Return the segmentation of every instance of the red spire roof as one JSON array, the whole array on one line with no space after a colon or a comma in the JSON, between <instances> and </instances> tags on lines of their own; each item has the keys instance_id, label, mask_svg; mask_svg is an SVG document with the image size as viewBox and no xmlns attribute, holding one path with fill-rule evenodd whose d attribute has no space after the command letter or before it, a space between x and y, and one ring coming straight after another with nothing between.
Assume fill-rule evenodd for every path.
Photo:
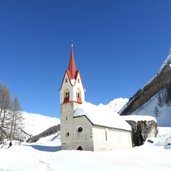
<instances>
[{"instance_id":1,"label":"red spire roof","mask_svg":"<svg viewBox=\"0 0 171 171\"><path fill-rule=\"evenodd\" d=\"M70 79L76 79L77 71L74 57L73 46L72 47L70 57L70 59L67 72L68 72Z\"/></svg>"}]
</instances>

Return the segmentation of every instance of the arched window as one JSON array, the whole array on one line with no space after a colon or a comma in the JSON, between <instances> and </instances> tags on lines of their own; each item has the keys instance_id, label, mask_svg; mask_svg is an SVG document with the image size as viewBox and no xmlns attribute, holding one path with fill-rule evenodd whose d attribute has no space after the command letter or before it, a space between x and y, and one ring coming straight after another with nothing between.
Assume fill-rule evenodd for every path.
<instances>
[{"instance_id":1,"label":"arched window","mask_svg":"<svg viewBox=\"0 0 171 171\"><path fill-rule=\"evenodd\" d=\"M78 103L82 103L81 96L81 92L79 88L78 88L76 93L77 101Z\"/></svg>"},{"instance_id":2,"label":"arched window","mask_svg":"<svg viewBox=\"0 0 171 171\"><path fill-rule=\"evenodd\" d=\"M64 103L70 102L69 101L70 93L68 89L65 89L64 94Z\"/></svg>"},{"instance_id":3,"label":"arched window","mask_svg":"<svg viewBox=\"0 0 171 171\"><path fill-rule=\"evenodd\" d=\"M81 150L80 151L84 149L80 146L77 148L77 150Z\"/></svg>"}]
</instances>

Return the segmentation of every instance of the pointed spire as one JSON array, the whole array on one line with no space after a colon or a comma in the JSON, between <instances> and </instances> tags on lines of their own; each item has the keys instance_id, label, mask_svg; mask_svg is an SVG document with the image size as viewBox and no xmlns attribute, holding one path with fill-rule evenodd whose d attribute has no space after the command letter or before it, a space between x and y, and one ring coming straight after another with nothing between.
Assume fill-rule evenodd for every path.
<instances>
[{"instance_id":1,"label":"pointed spire","mask_svg":"<svg viewBox=\"0 0 171 171\"><path fill-rule=\"evenodd\" d=\"M74 57L73 44L71 44L71 50L70 59L68 67L68 71L69 73L70 79L75 79L76 73L77 71Z\"/></svg>"}]
</instances>

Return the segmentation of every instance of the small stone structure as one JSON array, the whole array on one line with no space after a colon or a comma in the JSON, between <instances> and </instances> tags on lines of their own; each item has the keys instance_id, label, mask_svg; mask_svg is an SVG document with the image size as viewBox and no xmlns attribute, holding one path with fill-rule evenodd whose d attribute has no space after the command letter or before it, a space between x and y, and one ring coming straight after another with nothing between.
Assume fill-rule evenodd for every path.
<instances>
[{"instance_id":1,"label":"small stone structure","mask_svg":"<svg viewBox=\"0 0 171 171\"><path fill-rule=\"evenodd\" d=\"M156 137L158 132L156 119L154 117L148 116L132 115L128 116L121 116L131 125L132 131L132 138L133 146L138 146L143 145L143 144L146 140L148 138L152 137Z\"/></svg>"}]
</instances>

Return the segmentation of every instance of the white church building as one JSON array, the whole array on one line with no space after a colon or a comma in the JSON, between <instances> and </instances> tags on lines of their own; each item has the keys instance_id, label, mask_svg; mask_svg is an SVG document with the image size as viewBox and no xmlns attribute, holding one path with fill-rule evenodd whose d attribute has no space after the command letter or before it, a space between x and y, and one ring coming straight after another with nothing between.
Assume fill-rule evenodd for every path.
<instances>
[{"instance_id":1,"label":"white church building","mask_svg":"<svg viewBox=\"0 0 171 171\"><path fill-rule=\"evenodd\" d=\"M85 93L82 81L79 70L77 70L75 63L73 48L71 50L69 65L68 68L65 72L63 80L60 89L60 101L61 123L61 135L62 149L67 150L80 150L93 151L110 150L118 148L132 148L131 128L129 124L110 108L103 105L97 106L87 102L85 102Z\"/></svg>"}]
</instances>

